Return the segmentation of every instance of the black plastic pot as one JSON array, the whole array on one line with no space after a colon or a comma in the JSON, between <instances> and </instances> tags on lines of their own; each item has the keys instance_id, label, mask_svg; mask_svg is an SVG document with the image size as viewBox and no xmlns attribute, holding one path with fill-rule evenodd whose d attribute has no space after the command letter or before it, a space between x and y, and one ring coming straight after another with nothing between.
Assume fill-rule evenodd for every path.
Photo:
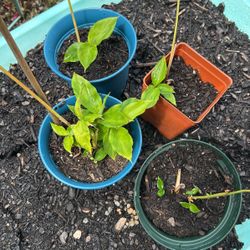
<instances>
[{"instance_id":1,"label":"black plastic pot","mask_svg":"<svg viewBox=\"0 0 250 250\"><path fill-rule=\"evenodd\" d=\"M221 241L231 231L235 224L238 218L241 209L242 197L241 195L228 196L228 201L225 210L224 215L219 224L212 230L207 234L203 236L179 238L177 237L171 236L163 232L156 228L153 224L147 217L142 207L140 197L140 192L142 180L145 173L147 169L150 164L156 157L162 153L167 151L173 147L173 144L183 145L184 148L186 143L199 144L204 146L210 149L216 154L218 158L218 162L222 171L231 176L233 180L234 190L238 190L241 189L241 184L239 176L236 169L233 164L225 154L221 151L215 147L207 143L195 140L187 139L181 140L173 141L163 146L152 153L146 160L140 170L138 175L136 179L134 191L134 202L137 213L139 217L140 222L148 234L157 242L165 247L169 249L178 249L196 250L207 249L211 247Z\"/></svg>"}]
</instances>

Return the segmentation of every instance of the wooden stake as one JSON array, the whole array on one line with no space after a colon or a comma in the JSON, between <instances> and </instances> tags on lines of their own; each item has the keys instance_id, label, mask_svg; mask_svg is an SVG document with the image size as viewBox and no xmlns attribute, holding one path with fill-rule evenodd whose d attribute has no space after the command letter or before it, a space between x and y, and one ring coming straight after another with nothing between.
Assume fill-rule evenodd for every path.
<instances>
[{"instance_id":1,"label":"wooden stake","mask_svg":"<svg viewBox=\"0 0 250 250\"><path fill-rule=\"evenodd\" d=\"M71 2L72 1L68 0L68 3L72 19L74 27L77 40L77 42L81 43L80 42L80 38L78 29L74 14Z\"/></svg>"},{"instance_id":2,"label":"wooden stake","mask_svg":"<svg viewBox=\"0 0 250 250\"><path fill-rule=\"evenodd\" d=\"M176 46L176 40L178 24L179 17L180 1L181 0L177 0L176 15L174 30L173 40L172 43L170 55L167 69L166 79L167 79L169 74L172 63L174 57Z\"/></svg>"},{"instance_id":3,"label":"wooden stake","mask_svg":"<svg viewBox=\"0 0 250 250\"><path fill-rule=\"evenodd\" d=\"M34 98L43 106L54 116L63 123L68 126L72 125L65 119L61 116L54 110L51 108L49 104L48 104L37 95L24 84L20 81L8 71L5 69L0 65L0 70L11 79L16 83L28 93Z\"/></svg>"},{"instance_id":4,"label":"wooden stake","mask_svg":"<svg viewBox=\"0 0 250 250\"><path fill-rule=\"evenodd\" d=\"M178 169L176 180L174 192L177 193L179 193L181 181L181 169Z\"/></svg>"},{"instance_id":5,"label":"wooden stake","mask_svg":"<svg viewBox=\"0 0 250 250\"><path fill-rule=\"evenodd\" d=\"M16 58L19 64L23 71L33 88L40 98L46 102L48 105L49 103L49 102L46 96L37 80L34 75L23 56L22 56L21 52L18 47L8 29L4 21L0 15L0 30L8 44ZM53 121L56 123L58 123L58 119L55 118L57 117L52 116Z\"/></svg>"}]
</instances>

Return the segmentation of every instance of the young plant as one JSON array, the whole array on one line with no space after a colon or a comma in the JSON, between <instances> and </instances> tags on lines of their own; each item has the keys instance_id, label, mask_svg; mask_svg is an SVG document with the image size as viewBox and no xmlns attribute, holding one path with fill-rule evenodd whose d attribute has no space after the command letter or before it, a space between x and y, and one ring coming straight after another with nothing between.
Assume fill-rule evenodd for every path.
<instances>
[{"instance_id":1,"label":"young plant","mask_svg":"<svg viewBox=\"0 0 250 250\"><path fill-rule=\"evenodd\" d=\"M76 62L80 61L80 62L83 67L85 73L88 68L95 60L98 54L98 47L102 41L109 38L113 32L117 21L118 17L109 17L98 21L90 28L87 41L83 42L78 41L69 46L65 53L64 57L64 61L65 63L70 62Z\"/></svg>"},{"instance_id":2,"label":"young plant","mask_svg":"<svg viewBox=\"0 0 250 250\"><path fill-rule=\"evenodd\" d=\"M152 107L156 104L158 100L160 95L161 95L167 100L171 103L176 106L176 100L174 94L175 93L173 87L169 85L170 81L168 79L169 72L171 67L174 56L175 50L176 37L177 35L178 21L180 5L180 0L177 0L176 16L174 30L174 34L172 43L171 50L167 66L166 60L164 56L158 61L151 74L151 78L152 84L148 86L148 88L142 93L142 97L140 97L144 100L151 100L151 107Z\"/></svg>"},{"instance_id":3,"label":"young plant","mask_svg":"<svg viewBox=\"0 0 250 250\"><path fill-rule=\"evenodd\" d=\"M157 196L161 198L165 195L164 183L162 179L158 176L157 181L157 185L158 191L157 192Z\"/></svg>"},{"instance_id":4,"label":"young plant","mask_svg":"<svg viewBox=\"0 0 250 250\"><path fill-rule=\"evenodd\" d=\"M197 194L201 194L201 190L197 186L193 186L195 187L191 190L185 192L185 193L187 196L187 198L188 202L180 202L180 205L185 208L189 209L190 212L195 213L199 213L200 211L200 210L193 202L197 200L211 199L214 198L224 197L228 196L233 195L244 193L250 193L250 190L246 189L234 191L230 192L229 190L225 190L224 192L212 194L201 195L197 195Z\"/></svg>"},{"instance_id":5,"label":"young plant","mask_svg":"<svg viewBox=\"0 0 250 250\"><path fill-rule=\"evenodd\" d=\"M128 160L132 160L132 154L133 140L127 128L123 127L131 122L138 116L145 112L149 105L148 101L141 100L134 98L130 98L119 104L117 104L109 108L106 107L107 95L102 99L95 88L89 81L74 73L72 80L72 87L76 98L76 102L74 106L69 106L70 111L77 117L77 122L65 128L65 127L51 123L51 127L56 134L64 137L63 144L65 150L71 153L73 147L78 147L85 157L86 155L95 161L101 161L108 155L114 160L118 154Z\"/></svg>"}]
</instances>

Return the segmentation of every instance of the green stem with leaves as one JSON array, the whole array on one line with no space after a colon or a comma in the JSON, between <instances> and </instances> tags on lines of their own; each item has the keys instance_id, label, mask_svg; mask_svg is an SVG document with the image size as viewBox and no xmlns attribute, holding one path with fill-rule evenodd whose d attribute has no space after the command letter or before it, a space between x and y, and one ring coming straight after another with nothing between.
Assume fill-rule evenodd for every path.
<instances>
[{"instance_id":1,"label":"green stem with leaves","mask_svg":"<svg viewBox=\"0 0 250 250\"><path fill-rule=\"evenodd\" d=\"M222 197L238 194L243 193L250 193L250 190L248 189L242 189L244 190L240 190L229 192L224 192L212 194L209 194L201 196L189 196L188 198L193 200L197 200L208 199Z\"/></svg>"},{"instance_id":2,"label":"green stem with leaves","mask_svg":"<svg viewBox=\"0 0 250 250\"><path fill-rule=\"evenodd\" d=\"M176 15L174 30L173 40L172 43L170 55L167 69L166 79L167 79L169 74L172 63L174 57L176 44L177 31L178 27L179 14L180 4L180 0L177 0Z\"/></svg>"}]
</instances>

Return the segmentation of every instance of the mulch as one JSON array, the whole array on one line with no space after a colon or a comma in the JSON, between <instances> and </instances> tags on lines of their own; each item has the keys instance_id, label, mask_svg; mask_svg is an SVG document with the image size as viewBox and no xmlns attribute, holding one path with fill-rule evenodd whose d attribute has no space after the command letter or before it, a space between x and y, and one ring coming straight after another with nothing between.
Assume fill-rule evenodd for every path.
<instances>
[{"instance_id":1,"label":"mulch","mask_svg":"<svg viewBox=\"0 0 250 250\"><path fill-rule=\"evenodd\" d=\"M129 221L130 215L126 207L133 206L133 192L134 180L141 165L148 155L154 150L167 142L151 125L140 120L143 134L143 148L138 161L132 172L125 178L114 186L99 191L84 191L74 190L63 185L54 179L44 168L39 158L37 146L37 136L40 124L46 113L37 103L4 76L0 75L0 197L0 214L3 219L0 220L0 249L143 249L163 249L148 236L139 224L129 226L118 233L113 229L119 218L124 217ZM244 188L250 188L250 114L250 74L249 70L250 50L248 37L239 31L234 24L226 19L223 14L223 7L216 7L207 0L182 0L178 37L178 41L186 42L233 78L234 84L199 126L189 130L179 137L194 138L209 142L221 149L229 156L239 171ZM128 17L136 28L138 37L138 44L137 53L130 67L129 84L123 96L140 96L142 79L151 67L146 67L145 62L151 65L170 50L174 17L176 4L171 1L162 1L124 0L119 4L105 7L114 9ZM51 72L44 61L42 45L38 45L35 49L30 51L27 56L28 63L39 80L53 105L64 98L72 94L66 83ZM241 244L237 240L233 230L226 238L212 249L241 249ZM243 205L238 224L250 216L250 196L244 195L243 200ZM18 65L13 65L11 71L20 80L27 82ZM78 241L72 237L73 233L79 229L83 233Z\"/></svg>"},{"instance_id":2,"label":"mulch","mask_svg":"<svg viewBox=\"0 0 250 250\"><path fill-rule=\"evenodd\" d=\"M12 29L17 27L21 24L49 8L63 0L37 0L33 1L23 0L19 0L20 5L23 12L23 17L20 18L12 28ZM9 25L19 17L19 14L17 10L13 4L12 1L8 0L2 0L1 3L0 10L0 14L8 26Z\"/></svg>"}]
</instances>

